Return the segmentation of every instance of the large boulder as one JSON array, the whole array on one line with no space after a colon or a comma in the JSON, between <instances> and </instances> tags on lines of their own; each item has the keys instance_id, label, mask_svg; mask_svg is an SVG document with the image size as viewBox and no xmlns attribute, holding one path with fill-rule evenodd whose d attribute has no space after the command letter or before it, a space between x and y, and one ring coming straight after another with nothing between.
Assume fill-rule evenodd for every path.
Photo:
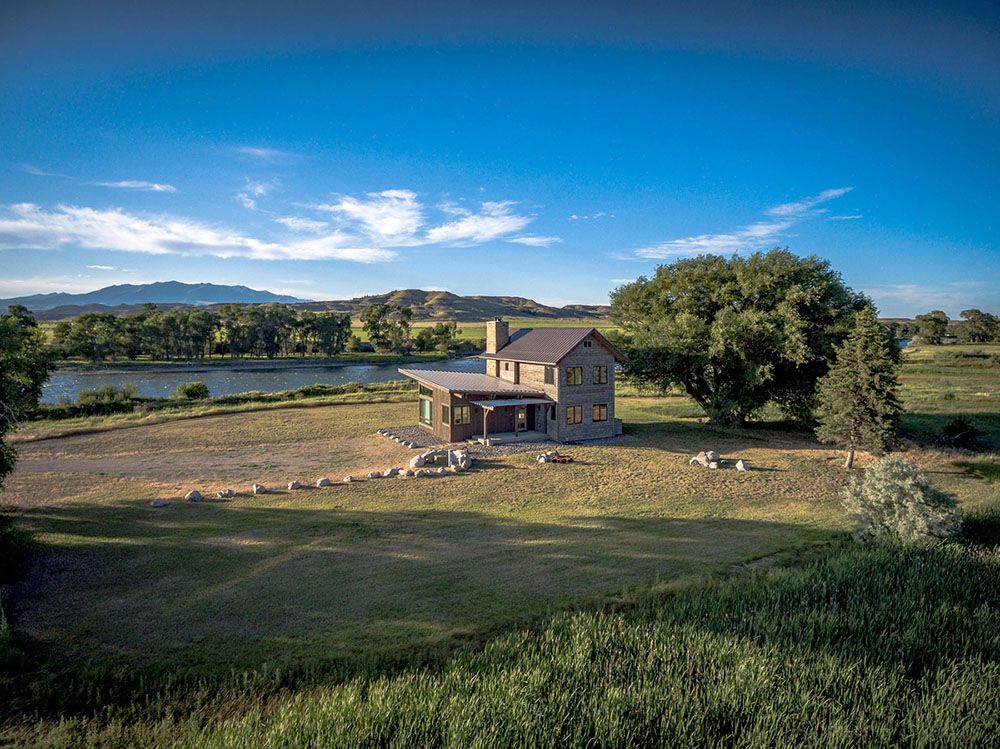
<instances>
[{"instance_id":1,"label":"large boulder","mask_svg":"<svg viewBox=\"0 0 1000 749\"><path fill-rule=\"evenodd\" d=\"M150 501L149 505L152 507L157 508L168 506L170 503L167 499L157 498Z\"/></svg>"},{"instance_id":2,"label":"large boulder","mask_svg":"<svg viewBox=\"0 0 1000 749\"><path fill-rule=\"evenodd\" d=\"M197 490L192 490L185 495L185 500L195 502L199 502L203 500L203 495Z\"/></svg>"},{"instance_id":3,"label":"large boulder","mask_svg":"<svg viewBox=\"0 0 1000 749\"><path fill-rule=\"evenodd\" d=\"M266 487L261 484L256 483L251 485L251 490L254 495L258 495L265 494L267 491Z\"/></svg>"},{"instance_id":4,"label":"large boulder","mask_svg":"<svg viewBox=\"0 0 1000 749\"><path fill-rule=\"evenodd\" d=\"M709 463L716 462L716 463L720 462L721 458L719 453L713 450L710 450L705 454Z\"/></svg>"},{"instance_id":5,"label":"large boulder","mask_svg":"<svg viewBox=\"0 0 1000 749\"><path fill-rule=\"evenodd\" d=\"M292 491L293 490L298 490L303 488L303 484L296 480L292 480L294 481L289 482L287 486L288 490Z\"/></svg>"},{"instance_id":6,"label":"large boulder","mask_svg":"<svg viewBox=\"0 0 1000 749\"><path fill-rule=\"evenodd\" d=\"M423 455L417 455L409 460L409 466L411 469L420 468L425 465L426 461Z\"/></svg>"},{"instance_id":7,"label":"large boulder","mask_svg":"<svg viewBox=\"0 0 1000 749\"><path fill-rule=\"evenodd\" d=\"M316 487L327 487L332 486L332 481L328 478L324 477L316 480Z\"/></svg>"},{"instance_id":8,"label":"large boulder","mask_svg":"<svg viewBox=\"0 0 1000 749\"><path fill-rule=\"evenodd\" d=\"M707 452L702 451L696 456L689 461L689 465L698 465L704 467L708 467L711 461Z\"/></svg>"},{"instance_id":9,"label":"large boulder","mask_svg":"<svg viewBox=\"0 0 1000 749\"><path fill-rule=\"evenodd\" d=\"M737 471L742 472L749 472L749 467L747 462L742 459L736 461L735 467Z\"/></svg>"},{"instance_id":10,"label":"large boulder","mask_svg":"<svg viewBox=\"0 0 1000 749\"><path fill-rule=\"evenodd\" d=\"M343 482L344 483L350 483L354 480L352 476L349 475L344 477Z\"/></svg>"},{"instance_id":11,"label":"large boulder","mask_svg":"<svg viewBox=\"0 0 1000 749\"><path fill-rule=\"evenodd\" d=\"M382 474L383 477L394 477L399 473L400 469L396 467L392 467L384 471Z\"/></svg>"},{"instance_id":12,"label":"large boulder","mask_svg":"<svg viewBox=\"0 0 1000 749\"><path fill-rule=\"evenodd\" d=\"M235 492L232 488L227 488L217 492L217 498L231 498L235 496Z\"/></svg>"},{"instance_id":13,"label":"large boulder","mask_svg":"<svg viewBox=\"0 0 1000 749\"><path fill-rule=\"evenodd\" d=\"M367 478L370 479L374 479L381 478L383 474L379 471L372 471L367 474Z\"/></svg>"},{"instance_id":14,"label":"large boulder","mask_svg":"<svg viewBox=\"0 0 1000 749\"><path fill-rule=\"evenodd\" d=\"M720 465L718 461L713 461L709 463L708 468L713 469L718 469Z\"/></svg>"}]
</instances>

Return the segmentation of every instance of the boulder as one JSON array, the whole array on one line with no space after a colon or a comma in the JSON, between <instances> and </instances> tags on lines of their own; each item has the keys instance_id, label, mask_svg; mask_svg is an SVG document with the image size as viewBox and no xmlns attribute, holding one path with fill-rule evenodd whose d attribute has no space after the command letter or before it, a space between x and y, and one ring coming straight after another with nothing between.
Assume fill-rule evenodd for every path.
<instances>
[{"instance_id":1,"label":"boulder","mask_svg":"<svg viewBox=\"0 0 1000 749\"><path fill-rule=\"evenodd\" d=\"M719 462L715 461L713 461L709 463L708 468L713 469L718 469L719 467Z\"/></svg>"},{"instance_id":2,"label":"boulder","mask_svg":"<svg viewBox=\"0 0 1000 749\"><path fill-rule=\"evenodd\" d=\"M447 472L445 467L440 467L436 469L436 474L439 475L443 475Z\"/></svg>"},{"instance_id":3,"label":"boulder","mask_svg":"<svg viewBox=\"0 0 1000 749\"><path fill-rule=\"evenodd\" d=\"M160 498L151 500L149 504L152 507L156 508L168 506L170 503L168 500Z\"/></svg>"},{"instance_id":4,"label":"boulder","mask_svg":"<svg viewBox=\"0 0 1000 749\"><path fill-rule=\"evenodd\" d=\"M419 469L414 472L414 478L423 478L431 475L430 471L423 469Z\"/></svg>"},{"instance_id":5,"label":"boulder","mask_svg":"<svg viewBox=\"0 0 1000 749\"><path fill-rule=\"evenodd\" d=\"M296 480L292 480L294 481L289 482L287 486L288 490L298 490L303 488L302 484Z\"/></svg>"},{"instance_id":6,"label":"boulder","mask_svg":"<svg viewBox=\"0 0 1000 749\"><path fill-rule=\"evenodd\" d=\"M742 458L736 462L735 466L737 471L741 472L745 472L749 471L748 465Z\"/></svg>"},{"instance_id":7,"label":"boulder","mask_svg":"<svg viewBox=\"0 0 1000 749\"><path fill-rule=\"evenodd\" d=\"M350 483L354 480L352 476L349 475L344 477L343 482L344 483Z\"/></svg>"},{"instance_id":8,"label":"boulder","mask_svg":"<svg viewBox=\"0 0 1000 749\"><path fill-rule=\"evenodd\" d=\"M711 461L709 459L708 453L703 451L689 461L689 465L698 465L704 467L708 467Z\"/></svg>"},{"instance_id":9,"label":"boulder","mask_svg":"<svg viewBox=\"0 0 1000 749\"><path fill-rule=\"evenodd\" d=\"M720 454L713 450L706 452L706 457L709 463L714 462L718 463L721 459Z\"/></svg>"},{"instance_id":10,"label":"boulder","mask_svg":"<svg viewBox=\"0 0 1000 749\"><path fill-rule=\"evenodd\" d=\"M423 455L415 455L409 462L409 468L419 468L424 466L426 461Z\"/></svg>"},{"instance_id":11,"label":"boulder","mask_svg":"<svg viewBox=\"0 0 1000 749\"><path fill-rule=\"evenodd\" d=\"M197 490L192 490L185 495L185 500L195 502L199 502L203 500L203 495Z\"/></svg>"},{"instance_id":12,"label":"boulder","mask_svg":"<svg viewBox=\"0 0 1000 749\"><path fill-rule=\"evenodd\" d=\"M235 491L230 488L226 488L217 492L217 498L231 498L235 496Z\"/></svg>"},{"instance_id":13,"label":"boulder","mask_svg":"<svg viewBox=\"0 0 1000 749\"><path fill-rule=\"evenodd\" d=\"M332 481L328 478L324 477L317 480L315 485L318 487L327 487L332 486Z\"/></svg>"},{"instance_id":14,"label":"boulder","mask_svg":"<svg viewBox=\"0 0 1000 749\"><path fill-rule=\"evenodd\" d=\"M267 490L263 485L254 483L251 487L251 490L254 495L266 494Z\"/></svg>"},{"instance_id":15,"label":"boulder","mask_svg":"<svg viewBox=\"0 0 1000 749\"><path fill-rule=\"evenodd\" d=\"M367 478L370 479L375 479L380 478L382 477L382 473L378 471L372 471L367 474Z\"/></svg>"},{"instance_id":16,"label":"boulder","mask_svg":"<svg viewBox=\"0 0 1000 749\"><path fill-rule=\"evenodd\" d=\"M392 467L384 471L382 475L384 477L391 477L395 476L399 473L400 469L396 467Z\"/></svg>"}]
</instances>

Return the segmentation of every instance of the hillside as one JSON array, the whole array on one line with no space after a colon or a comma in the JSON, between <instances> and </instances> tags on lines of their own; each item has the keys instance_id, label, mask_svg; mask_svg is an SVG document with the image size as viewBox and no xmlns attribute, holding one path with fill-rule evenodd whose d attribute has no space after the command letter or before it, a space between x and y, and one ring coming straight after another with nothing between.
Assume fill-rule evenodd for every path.
<instances>
[{"instance_id":1,"label":"hillside","mask_svg":"<svg viewBox=\"0 0 1000 749\"><path fill-rule=\"evenodd\" d=\"M284 302L298 310L345 312L356 318L365 306L376 303L388 303L411 307L415 320L444 320L462 322L477 322L500 316L511 318L563 319L568 318L600 320L606 318L609 311L608 306L575 304L562 307L548 306L523 297L511 296L460 296L447 291L400 290L346 300L304 301L240 287L213 287L217 289L238 289L272 297L258 300L225 300L212 303L168 300L166 294L157 294L158 298L147 299L131 302L112 301L98 302L83 300L92 295L48 294L0 301L0 309L10 304L23 304L34 311L37 320L52 321L72 318L87 312L102 312L121 315L139 311L144 303L154 302L162 309L191 306L212 306L223 303L251 303ZM167 284L151 284L146 287L173 285L175 281ZM108 294L109 299L118 298Z\"/></svg>"},{"instance_id":2,"label":"hillside","mask_svg":"<svg viewBox=\"0 0 1000 749\"><path fill-rule=\"evenodd\" d=\"M108 286L91 292L76 294L59 292L26 296L0 300L0 307L16 304L20 304L34 311L49 310L61 307L92 307L70 312L70 316L87 311L115 311L101 307L140 306L144 304L201 306L224 303L302 302L299 298L241 286L218 285L209 283L191 284L173 281L145 284L125 284Z\"/></svg>"}]
</instances>

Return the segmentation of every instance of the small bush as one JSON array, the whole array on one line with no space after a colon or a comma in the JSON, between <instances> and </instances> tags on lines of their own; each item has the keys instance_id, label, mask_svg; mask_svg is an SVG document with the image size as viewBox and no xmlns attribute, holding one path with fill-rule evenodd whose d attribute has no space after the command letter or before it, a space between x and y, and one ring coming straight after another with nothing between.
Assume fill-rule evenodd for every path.
<instances>
[{"instance_id":1,"label":"small bush","mask_svg":"<svg viewBox=\"0 0 1000 749\"><path fill-rule=\"evenodd\" d=\"M922 544L931 544L955 538L961 528L961 521L953 497L933 487L925 475L905 459L889 456L857 475L852 476L843 496L843 503L856 525L852 536L860 543L881 543L892 542Z\"/></svg>"},{"instance_id":2,"label":"small bush","mask_svg":"<svg viewBox=\"0 0 1000 749\"><path fill-rule=\"evenodd\" d=\"M207 399L210 393L206 384L200 381L182 383L177 387L174 398L192 400L200 400Z\"/></svg>"},{"instance_id":3,"label":"small bush","mask_svg":"<svg viewBox=\"0 0 1000 749\"><path fill-rule=\"evenodd\" d=\"M942 430L936 440L936 445L945 448L975 451L981 448L980 439L982 435L982 431L978 429L970 419L960 415L949 420Z\"/></svg>"},{"instance_id":4,"label":"small bush","mask_svg":"<svg viewBox=\"0 0 1000 749\"><path fill-rule=\"evenodd\" d=\"M107 385L94 389L83 389L79 391L76 400L77 405L86 407L107 404L128 404L138 398L138 386L134 383L125 383L119 387Z\"/></svg>"}]
</instances>

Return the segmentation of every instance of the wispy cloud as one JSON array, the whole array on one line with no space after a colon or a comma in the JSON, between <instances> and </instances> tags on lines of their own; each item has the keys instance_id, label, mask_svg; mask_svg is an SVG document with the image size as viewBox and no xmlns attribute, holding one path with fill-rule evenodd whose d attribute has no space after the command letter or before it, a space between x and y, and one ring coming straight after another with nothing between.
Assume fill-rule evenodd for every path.
<instances>
[{"instance_id":1,"label":"wispy cloud","mask_svg":"<svg viewBox=\"0 0 1000 749\"><path fill-rule=\"evenodd\" d=\"M234 152L240 156L249 157L256 160L265 162L288 161L298 158L299 154L284 150L270 147L250 145L243 145L233 148Z\"/></svg>"},{"instance_id":2,"label":"wispy cloud","mask_svg":"<svg viewBox=\"0 0 1000 749\"><path fill-rule=\"evenodd\" d=\"M765 248L778 242L782 233L807 218L825 211L817 206L842 196L854 189L850 187L826 189L817 195L767 208L761 220L726 233L703 234L669 240L635 250L634 255L642 259L661 259L692 256L707 253L724 254Z\"/></svg>"},{"instance_id":3,"label":"wispy cloud","mask_svg":"<svg viewBox=\"0 0 1000 749\"><path fill-rule=\"evenodd\" d=\"M93 184L103 187L141 191L171 193L177 192L177 188L169 184L151 182L140 180L120 180L122 181L102 182L94 182Z\"/></svg>"},{"instance_id":4,"label":"wispy cloud","mask_svg":"<svg viewBox=\"0 0 1000 749\"><path fill-rule=\"evenodd\" d=\"M20 165L21 170L30 175L44 177L54 177L66 179L72 179L68 175L46 171L34 165L25 163Z\"/></svg>"},{"instance_id":5,"label":"wispy cloud","mask_svg":"<svg viewBox=\"0 0 1000 749\"><path fill-rule=\"evenodd\" d=\"M616 218L616 215L612 213L603 211L599 211L592 214L578 215L580 214L571 214L569 218L571 221L584 220L595 220L604 218L611 219Z\"/></svg>"},{"instance_id":6,"label":"wispy cloud","mask_svg":"<svg viewBox=\"0 0 1000 749\"><path fill-rule=\"evenodd\" d=\"M415 192L403 189L391 189L375 193L368 193L360 198L347 195L339 196L335 202L312 206L316 210L329 213L342 224L355 227L370 237L382 242L406 242L414 237L424 223L424 212Z\"/></svg>"},{"instance_id":7,"label":"wispy cloud","mask_svg":"<svg viewBox=\"0 0 1000 749\"><path fill-rule=\"evenodd\" d=\"M845 221L858 220L863 218L863 215L859 214L852 214L848 215L831 215L827 216L827 220L832 221Z\"/></svg>"},{"instance_id":8,"label":"wispy cloud","mask_svg":"<svg viewBox=\"0 0 1000 749\"><path fill-rule=\"evenodd\" d=\"M324 221L294 216L276 216L273 220L277 223L284 226L292 231L302 233L320 233L330 228L330 224Z\"/></svg>"},{"instance_id":9,"label":"wispy cloud","mask_svg":"<svg viewBox=\"0 0 1000 749\"><path fill-rule=\"evenodd\" d=\"M477 244L505 238L512 242L512 236L519 232L532 222L532 217L516 214L513 209L515 201L492 201L482 203L478 212L466 210L455 219L438 226L430 228L426 233L427 242L460 245Z\"/></svg>"},{"instance_id":10,"label":"wispy cloud","mask_svg":"<svg viewBox=\"0 0 1000 749\"><path fill-rule=\"evenodd\" d=\"M61 204L53 210L46 210L34 204L23 203L5 207L0 213L0 249L52 249L67 246L149 254L208 255L225 258L238 257L267 260L274 259L336 259L367 263L391 260L397 255L393 250L356 243L356 237L335 233L313 239L284 242L265 241L227 228L213 226L185 218L162 215L137 215L118 209L103 210Z\"/></svg>"},{"instance_id":11,"label":"wispy cloud","mask_svg":"<svg viewBox=\"0 0 1000 749\"><path fill-rule=\"evenodd\" d=\"M243 188L236 193L236 198L243 206L249 210L256 210L258 199L266 196L279 185L277 179L266 181L253 180L247 179Z\"/></svg>"},{"instance_id":12,"label":"wispy cloud","mask_svg":"<svg viewBox=\"0 0 1000 749\"><path fill-rule=\"evenodd\" d=\"M87 265L86 268L95 270L106 271L115 271L119 269L116 266L98 265Z\"/></svg>"},{"instance_id":13,"label":"wispy cloud","mask_svg":"<svg viewBox=\"0 0 1000 749\"><path fill-rule=\"evenodd\" d=\"M510 237L507 241L518 244L535 247L547 247L555 243L562 242L562 238L555 236L533 235L522 235Z\"/></svg>"}]
</instances>

